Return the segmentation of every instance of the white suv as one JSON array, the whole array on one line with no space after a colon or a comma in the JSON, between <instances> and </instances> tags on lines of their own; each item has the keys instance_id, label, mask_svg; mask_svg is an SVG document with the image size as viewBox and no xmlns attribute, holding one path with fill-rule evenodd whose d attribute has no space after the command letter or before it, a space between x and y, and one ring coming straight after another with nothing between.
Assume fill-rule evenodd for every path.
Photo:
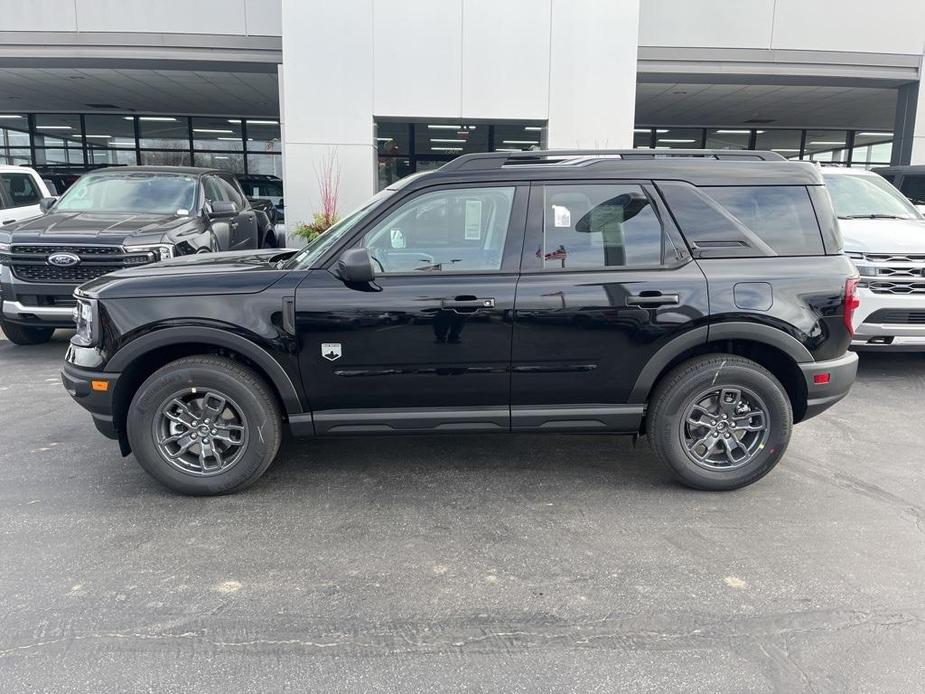
<instances>
[{"instance_id":1,"label":"white suv","mask_svg":"<svg viewBox=\"0 0 925 694\"><path fill-rule=\"evenodd\" d=\"M23 220L43 214L40 204L41 199L52 197L45 183L36 171L30 168L18 166L10 166L2 165L0 169L0 226L14 222Z\"/></svg>"},{"instance_id":2,"label":"white suv","mask_svg":"<svg viewBox=\"0 0 925 694\"><path fill-rule=\"evenodd\" d=\"M851 347L887 350L925 350L925 217L896 189L877 173L857 169L826 168L823 173L837 215L844 242L844 250L857 267L861 276L858 291L860 306L854 313L855 335Z\"/></svg>"}]
</instances>

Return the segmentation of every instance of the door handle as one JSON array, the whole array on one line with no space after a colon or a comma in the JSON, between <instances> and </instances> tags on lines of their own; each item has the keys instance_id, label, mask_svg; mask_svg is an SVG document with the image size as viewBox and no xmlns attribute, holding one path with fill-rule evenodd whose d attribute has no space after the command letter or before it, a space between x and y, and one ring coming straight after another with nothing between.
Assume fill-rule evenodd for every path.
<instances>
[{"instance_id":1,"label":"door handle","mask_svg":"<svg viewBox=\"0 0 925 694\"><path fill-rule=\"evenodd\" d=\"M441 302L441 308L457 311L473 312L480 309L495 308L496 303L494 298L481 298L465 295L452 298L443 299Z\"/></svg>"},{"instance_id":2,"label":"door handle","mask_svg":"<svg viewBox=\"0 0 925 694\"><path fill-rule=\"evenodd\" d=\"M9 220L4 220L2 221L2 225L4 225L12 223L16 221L15 219L7 219Z\"/></svg>"},{"instance_id":3,"label":"door handle","mask_svg":"<svg viewBox=\"0 0 925 694\"><path fill-rule=\"evenodd\" d=\"M663 293L659 291L644 291L638 294L632 294L627 297L625 302L627 306L654 307L668 305L678 305L680 302L680 297L678 293Z\"/></svg>"}]
</instances>

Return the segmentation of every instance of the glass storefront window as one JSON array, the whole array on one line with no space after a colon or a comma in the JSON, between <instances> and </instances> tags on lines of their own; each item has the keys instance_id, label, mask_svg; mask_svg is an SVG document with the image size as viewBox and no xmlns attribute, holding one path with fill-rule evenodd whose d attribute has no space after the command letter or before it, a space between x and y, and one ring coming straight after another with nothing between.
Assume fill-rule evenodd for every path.
<instances>
[{"instance_id":1,"label":"glass storefront window","mask_svg":"<svg viewBox=\"0 0 925 694\"><path fill-rule=\"evenodd\" d=\"M773 151L788 159L799 160L801 152L802 130L768 129L757 131L755 149L766 151Z\"/></svg>"},{"instance_id":2,"label":"glass storefront window","mask_svg":"<svg viewBox=\"0 0 925 694\"><path fill-rule=\"evenodd\" d=\"M889 165L891 159L893 143L893 133L888 131L859 131L855 133L854 146L851 157L853 166L869 167L879 165Z\"/></svg>"},{"instance_id":3,"label":"glass storefront window","mask_svg":"<svg viewBox=\"0 0 925 694\"><path fill-rule=\"evenodd\" d=\"M156 151L148 150L142 150L140 153L140 164L144 165L163 166L191 166L191 156L189 150L177 150Z\"/></svg>"},{"instance_id":4,"label":"glass storefront window","mask_svg":"<svg viewBox=\"0 0 925 694\"><path fill-rule=\"evenodd\" d=\"M847 132L839 130L806 130L804 158L812 161L831 162L843 162L847 161L848 152L847 147Z\"/></svg>"},{"instance_id":5,"label":"glass storefront window","mask_svg":"<svg viewBox=\"0 0 925 694\"><path fill-rule=\"evenodd\" d=\"M706 133L706 148L718 150L744 150L748 149L751 134L751 130L747 129L725 128L718 129L708 129Z\"/></svg>"},{"instance_id":6,"label":"glass storefront window","mask_svg":"<svg viewBox=\"0 0 925 694\"><path fill-rule=\"evenodd\" d=\"M192 118L193 148L197 150L230 150L239 151L243 150L243 131L240 121L232 124L227 118Z\"/></svg>"},{"instance_id":7,"label":"glass storefront window","mask_svg":"<svg viewBox=\"0 0 925 694\"><path fill-rule=\"evenodd\" d=\"M31 163L30 140L28 129L28 117L21 114L0 114L0 164L14 165Z\"/></svg>"},{"instance_id":8,"label":"glass storefront window","mask_svg":"<svg viewBox=\"0 0 925 694\"><path fill-rule=\"evenodd\" d=\"M498 151L525 151L541 149L545 148L546 135L545 128L541 123L527 124L516 124L498 123L493 126L493 150Z\"/></svg>"},{"instance_id":9,"label":"glass storefront window","mask_svg":"<svg viewBox=\"0 0 925 694\"><path fill-rule=\"evenodd\" d=\"M194 155L193 165L197 167L212 168L237 173L245 173L244 154L234 153L200 152L198 150Z\"/></svg>"},{"instance_id":10,"label":"glass storefront window","mask_svg":"<svg viewBox=\"0 0 925 694\"><path fill-rule=\"evenodd\" d=\"M648 128L634 128L633 147L634 149L645 148L651 148L652 129Z\"/></svg>"},{"instance_id":11,"label":"glass storefront window","mask_svg":"<svg viewBox=\"0 0 925 694\"><path fill-rule=\"evenodd\" d=\"M377 150L380 155L406 155L410 153L410 129L409 124L405 123L383 122L376 123L376 142Z\"/></svg>"},{"instance_id":12,"label":"glass storefront window","mask_svg":"<svg viewBox=\"0 0 925 694\"><path fill-rule=\"evenodd\" d=\"M247 154L247 170L250 174L273 175L281 178L283 176L282 157L277 154Z\"/></svg>"},{"instance_id":13,"label":"glass storefront window","mask_svg":"<svg viewBox=\"0 0 925 694\"><path fill-rule=\"evenodd\" d=\"M411 160L404 157L380 156L378 159L378 188L380 190L414 172Z\"/></svg>"},{"instance_id":14,"label":"glass storefront window","mask_svg":"<svg viewBox=\"0 0 925 694\"><path fill-rule=\"evenodd\" d=\"M698 128L667 128L665 129L659 129L656 133L656 148L683 149L699 149L702 145L703 130Z\"/></svg>"},{"instance_id":15,"label":"glass storefront window","mask_svg":"<svg viewBox=\"0 0 925 694\"><path fill-rule=\"evenodd\" d=\"M488 126L481 124L468 124L457 122L455 123L415 123L414 128L415 155L443 156L450 158L468 153L488 151Z\"/></svg>"},{"instance_id":16,"label":"glass storefront window","mask_svg":"<svg viewBox=\"0 0 925 694\"><path fill-rule=\"evenodd\" d=\"M278 153L282 151L280 125L278 121L266 119L254 119L246 121L247 135L247 150L251 152L274 152ZM233 124L239 122L239 119L228 119L228 122Z\"/></svg>"},{"instance_id":17,"label":"glass storefront window","mask_svg":"<svg viewBox=\"0 0 925 694\"><path fill-rule=\"evenodd\" d=\"M165 116L139 116L138 121L140 148L184 150L189 150L188 118ZM126 116L127 121L131 120L133 116Z\"/></svg>"}]
</instances>

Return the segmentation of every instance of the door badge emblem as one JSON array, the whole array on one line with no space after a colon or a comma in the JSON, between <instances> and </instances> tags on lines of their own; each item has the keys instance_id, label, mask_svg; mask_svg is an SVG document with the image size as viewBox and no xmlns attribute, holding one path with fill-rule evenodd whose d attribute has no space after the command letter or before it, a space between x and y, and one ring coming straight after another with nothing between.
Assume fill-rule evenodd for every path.
<instances>
[{"instance_id":1,"label":"door badge emblem","mask_svg":"<svg viewBox=\"0 0 925 694\"><path fill-rule=\"evenodd\" d=\"M330 361L334 361L338 359L342 356L342 348L341 343L321 343L321 353L324 358Z\"/></svg>"}]
</instances>

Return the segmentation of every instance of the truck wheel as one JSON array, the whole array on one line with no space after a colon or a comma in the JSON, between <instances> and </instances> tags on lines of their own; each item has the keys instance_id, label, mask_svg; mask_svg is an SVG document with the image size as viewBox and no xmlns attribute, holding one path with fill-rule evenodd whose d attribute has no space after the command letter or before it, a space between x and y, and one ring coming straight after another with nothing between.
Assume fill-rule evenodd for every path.
<instances>
[{"instance_id":1,"label":"truck wheel","mask_svg":"<svg viewBox=\"0 0 925 694\"><path fill-rule=\"evenodd\" d=\"M54 332L54 328L21 326L22 325L1 321L0 326L10 342L19 345L32 345L41 344L49 342Z\"/></svg>"},{"instance_id":2,"label":"truck wheel","mask_svg":"<svg viewBox=\"0 0 925 694\"><path fill-rule=\"evenodd\" d=\"M716 491L736 489L753 483L769 472L783 456L790 439L793 420L791 404L783 387L771 373L753 361L730 354L713 354L692 359L681 364L664 377L651 398L647 420L648 433L656 456L684 485L703 490Z\"/></svg>"},{"instance_id":3,"label":"truck wheel","mask_svg":"<svg viewBox=\"0 0 925 694\"><path fill-rule=\"evenodd\" d=\"M179 493L194 495L218 495L238 491L255 482L267 469L277 454L282 434L281 416L276 398L264 379L251 369L227 358L204 355L183 358L168 364L151 375L134 394L127 421L128 439L141 466L160 483Z\"/></svg>"}]
</instances>

